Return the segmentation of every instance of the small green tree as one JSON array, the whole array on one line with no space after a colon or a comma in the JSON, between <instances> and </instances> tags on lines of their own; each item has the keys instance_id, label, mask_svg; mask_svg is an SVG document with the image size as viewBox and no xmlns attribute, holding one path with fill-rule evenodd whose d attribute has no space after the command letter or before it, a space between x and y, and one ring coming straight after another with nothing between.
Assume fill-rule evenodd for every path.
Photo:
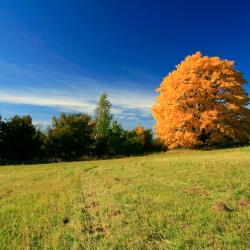
<instances>
[{"instance_id":1,"label":"small green tree","mask_svg":"<svg viewBox=\"0 0 250 250\"><path fill-rule=\"evenodd\" d=\"M98 138L104 138L108 136L109 132L110 125L112 120L112 116L111 111L112 105L110 101L109 101L106 93L104 93L100 96L99 101L95 110L95 123L96 121L95 130L95 137Z\"/></svg>"},{"instance_id":2,"label":"small green tree","mask_svg":"<svg viewBox=\"0 0 250 250\"><path fill-rule=\"evenodd\" d=\"M103 93L100 97L97 106L95 110L95 155L100 156L108 152L107 151L108 138L110 134L110 127L112 119L111 109L112 107L111 102L109 101L106 93Z\"/></svg>"},{"instance_id":3,"label":"small green tree","mask_svg":"<svg viewBox=\"0 0 250 250\"><path fill-rule=\"evenodd\" d=\"M123 147L125 154L130 155L134 155L147 153L157 151L162 151L163 149L160 143L153 137L153 133L151 129L146 129L141 125L137 125L133 130L127 131L125 132L125 136L124 147Z\"/></svg>"},{"instance_id":4,"label":"small green tree","mask_svg":"<svg viewBox=\"0 0 250 250\"><path fill-rule=\"evenodd\" d=\"M124 143L124 150L126 155L135 155L142 154L143 150L143 144L141 142L141 138L137 136L135 131L133 130L127 130L125 136L126 139Z\"/></svg>"},{"instance_id":5,"label":"small green tree","mask_svg":"<svg viewBox=\"0 0 250 250\"><path fill-rule=\"evenodd\" d=\"M111 124L109 131L109 134L107 146L107 150L108 154L114 156L123 155L125 154L124 145L124 144L126 140L126 133L124 129L122 127L117 121L113 121Z\"/></svg>"}]
</instances>

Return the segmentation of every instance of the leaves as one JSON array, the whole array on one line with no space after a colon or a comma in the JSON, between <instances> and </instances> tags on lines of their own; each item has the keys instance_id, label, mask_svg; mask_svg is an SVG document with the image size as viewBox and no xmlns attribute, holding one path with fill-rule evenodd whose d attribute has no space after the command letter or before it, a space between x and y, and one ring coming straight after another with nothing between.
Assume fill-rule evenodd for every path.
<instances>
[{"instance_id":1,"label":"leaves","mask_svg":"<svg viewBox=\"0 0 250 250\"><path fill-rule=\"evenodd\" d=\"M242 86L246 82L241 73L234 69L234 61L223 60L218 57L211 57L203 56L198 52L191 56L188 56L178 65L174 71L164 78L159 88L156 90L159 94L153 107L152 112L156 122L155 128L158 136L169 148L174 148L184 146L192 147L201 145L219 143L228 143L232 142L241 144L247 142L250 131L250 112L247 106L249 102L249 98Z\"/></svg>"}]
</instances>

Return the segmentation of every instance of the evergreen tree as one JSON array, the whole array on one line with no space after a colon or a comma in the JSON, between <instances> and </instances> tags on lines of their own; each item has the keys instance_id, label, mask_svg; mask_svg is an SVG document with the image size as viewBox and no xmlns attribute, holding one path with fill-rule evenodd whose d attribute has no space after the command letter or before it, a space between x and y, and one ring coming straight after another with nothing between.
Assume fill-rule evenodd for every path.
<instances>
[{"instance_id":1,"label":"evergreen tree","mask_svg":"<svg viewBox=\"0 0 250 250\"><path fill-rule=\"evenodd\" d=\"M96 127L95 125L96 138L104 138L108 136L110 126L112 119L111 108L112 106L110 101L108 100L107 95L108 94L104 93L100 96L99 101L95 110L95 115Z\"/></svg>"},{"instance_id":2,"label":"evergreen tree","mask_svg":"<svg viewBox=\"0 0 250 250\"><path fill-rule=\"evenodd\" d=\"M110 129L112 119L111 108L112 107L111 103L108 99L106 93L103 93L100 97L97 106L95 110L95 150L97 155L99 156L105 153L106 153L107 142L108 140Z\"/></svg>"}]
</instances>

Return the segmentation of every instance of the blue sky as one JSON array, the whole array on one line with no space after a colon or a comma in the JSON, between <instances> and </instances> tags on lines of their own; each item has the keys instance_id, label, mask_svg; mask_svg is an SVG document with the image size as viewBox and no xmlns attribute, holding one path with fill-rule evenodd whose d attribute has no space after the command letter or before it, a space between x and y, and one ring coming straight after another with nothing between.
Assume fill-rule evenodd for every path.
<instances>
[{"instance_id":1,"label":"blue sky","mask_svg":"<svg viewBox=\"0 0 250 250\"><path fill-rule=\"evenodd\" d=\"M0 111L3 117L8 118L16 114L31 114L35 123L47 124L53 115L57 115L61 112L84 112L91 115L101 92L107 92L113 105L113 112L115 116L125 127L130 128L140 123L147 127L152 127L154 122L151 116L150 109L156 95L155 90L159 85L163 77L167 75L184 57L199 50L205 55L218 56L236 61L236 68L244 74L246 80L250 81L250 2L246 0L231 1L217 0L204 1L192 0L163 1L133 0L122 1L110 0L76 0L72 1L64 0L35 0L0 0ZM250 92L249 83L244 87Z\"/></svg>"}]
</instances>

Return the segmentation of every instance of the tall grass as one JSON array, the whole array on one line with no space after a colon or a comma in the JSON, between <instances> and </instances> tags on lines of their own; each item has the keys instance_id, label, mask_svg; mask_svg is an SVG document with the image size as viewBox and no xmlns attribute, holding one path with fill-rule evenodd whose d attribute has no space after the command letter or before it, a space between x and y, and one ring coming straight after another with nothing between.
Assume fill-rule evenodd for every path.
<instances>
[{"instance_id":1,"label":"tall grass","mask_svg":"<svg viewBox=\"0 0 250 250\"><path fill-rule=\"evenodd\" d=\"M250 147L233 149L208 151L177 151L141 157L137 157L113 160L21 166L6 166L0 168L0 249L131 249L250 249Z\"/></svg>"}]
</instances>

